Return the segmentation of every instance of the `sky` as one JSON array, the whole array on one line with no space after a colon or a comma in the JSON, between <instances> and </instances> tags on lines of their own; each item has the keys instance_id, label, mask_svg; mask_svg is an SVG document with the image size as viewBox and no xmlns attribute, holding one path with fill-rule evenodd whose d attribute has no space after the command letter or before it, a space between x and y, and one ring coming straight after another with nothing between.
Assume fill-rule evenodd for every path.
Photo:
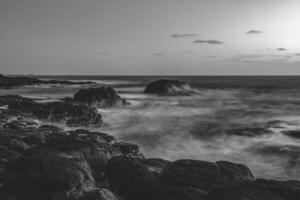
<instances>
[{"instance_id":1,"label":"sky","mask_svg":"<svg viewBox=\"0 0 300 200\"><path fill-rule=\"evenodd\" d=\"M300 0L294 0L50 0L0 0L0 73L7 74L95 75L300 75Z\"/></svg>"}]
</instances>

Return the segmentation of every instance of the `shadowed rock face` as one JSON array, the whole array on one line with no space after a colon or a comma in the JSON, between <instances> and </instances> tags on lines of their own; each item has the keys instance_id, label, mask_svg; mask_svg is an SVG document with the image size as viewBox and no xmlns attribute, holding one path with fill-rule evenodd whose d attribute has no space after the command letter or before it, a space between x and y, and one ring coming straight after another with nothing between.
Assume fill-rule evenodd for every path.
<instances>
[{"instance_id":1,"label":"shadowed rock face","mask_svg":"<svg viewBox=\"0 0 300 200\"><path fill-rule=\"evenodd\" d=\"M64 84L68 85L81 84L92 84L95 82L86 81L88 82L74 82L70 81L54 80L42 80L32 77L9 77L1 75L0 76L0 88L9 88L19 86L31 85L46 84Z\"/></svg>"},{"instance_id":2,"label":"shadowed rock face","mask_svg":"<svg viewBox=\"0 0 300 200\"><path fill-rule=\"evenodd\" d=\"M193 94L193 91L187 83L176 80L173 80L161 79L156 81L155 81L148 84L145 89L144 92L150 94L169 95L189 95Z\"/></svg>"},{"instance_id":3,"label":"shadowed rock face","mask_svg":"<svg viewBox=\"0 0 300 200\"><path fill-rule=\"evenodd\" d=\"M78 92L74 94L73 99L74 102L82 103L87 105L91 107L101 108L106 107L111 107L117 105L122 105L126 103L126 100L121 98L120 96L116 94L115 90L111 87L107 86L101 86L103 87L84 89L80 89Z\"/></svg>"},{"instance_id":4,"label":"shadowed rock face","mask_svg":"<svg viewBox=\"0 0 300 200\"><path fill-rule=\"evenodd\" d=\"M102 121L102 116L94 110L86 106L82 105L74 105L69 103L61 102L42 103L38 103L30 99L15 95L9 95L5 96L0 96L0 106L9 106L9 111L4 110L2 113L10 113L12 117L16 117L14 115L28 115L34 118L38 119L47 120L55 122L65 122L69 126L88 126L92 125L97 126L101 125ZM8 124L7 126L11 128L17 128L16 124Z\"/></svg>"},{"instance_id":5,"label":"shadowed rock face","mask_svg":"<svg viewBox=\"0 0 300 200\"><path fill-rule=\"evenodd\" d=\"M123 156L140 157L141 153L139 152L127 154L122 151L119 147L112 145L116 142L113 137L101 132L92 132L81 129L69 132L49 126L44 126L33 130L31 129L26 133L14 136L15 130L7 130L0 134L6 134L5 138L1 138L0 149L8 149L5 151L0 151L2 158L7 158L5 162L0 165L0 182L4 184L4 192L11 194L16 195L22 200L37 200L41 199L50 200L57 200L66 199L75 200L79 199L83 200L94 199L122 199L108 190L100 189L103 187L109 187L105 172L106 165L109 159L115 156ZM27 137L35 137L38 133L43 140L37 142L33 142ZM123 149L126 144L130 147L133 144L123 143ZM0 200L2 194L0 189Z\"/></svg>"}]
</instances>

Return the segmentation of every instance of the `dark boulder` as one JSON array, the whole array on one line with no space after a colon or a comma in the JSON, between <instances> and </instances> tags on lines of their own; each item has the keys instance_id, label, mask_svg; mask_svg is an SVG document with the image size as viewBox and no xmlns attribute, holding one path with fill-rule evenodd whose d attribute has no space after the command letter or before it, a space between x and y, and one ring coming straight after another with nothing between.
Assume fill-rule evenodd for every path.
<instances>
[{"instance_id":1,"label":"dark boulder","mask_svg":"<svg viewBox=\"0 0 300 200\"><path fill-rule=\"evenodd\" d=\"M177 186L187 186L194 187L207 192L211 191L218 188L225 188L237 185L244 182L254 181L255 179L250 170L246 166L225 161L219 161L215 163L205 161L191 160L178 160L169 165L163 172L161 179L165 182L170 185Z\"/></svg>"},{"instance_id":2,"label":"dark boulder","mask_svg":"<svg viewBox=\"0 0 300 200\"><path fill-rule=\"evenodd\" d=\"M160 181L158 177L143 164L140 159L124 157L115 157L108 161L106 173L108 178L111 185L111 187L115 188L119 195L126 199L137 200L143 199L144 200L199 200L204 199L205 193L194 188L186 187L172 187L167 185Z\"/></svg>"},{"instance_id":3,"label":"dark boulder","mask_svg":"<svg viewBox=\"0 0 300 200\"><path fill-rule=\"evenodd\" d=\"M161 79L156 81L155 81L148 84L145 89L144 92L150 94L169 95L189 95L193 94L193 91L189 85L189 84L186 83L181 81L175 80Z\"/></svg>"},{"instance_id":4,"label":"dark boulder","mask_svg":"<svg viewBox=\"0 0 300 200\"><path fill-rule=\"evenodd\" d=\"M21 200L39 200L41 199L50 200L55 197L59 197L62 199L66 199L70 196L80 196L85 192L89 191L95 188L94 180L90 172L89 164L86 161L79 158L71 158L67 156L64 157L53 151L49 151L44 149L36 148L27 151L14 162L10 165L5 182L5 188L7 191L16 193Z\"/></svg>"},{"instance_id":5,"label":"dark boulder","mask_svg":"<svg viewBox=\"0 0 300 200\"><path fill-rule=\"evenodd\" d=\"M117 105L121 105L126 103L125 99L121 99L121 98L115 91L112 87L106 86L101 86L103 87L85 89L81 89L76 93L75 93L73 97L73 101L85 104L91 107L101 108L106 107L111 107Z\"/></svg>"}]
</instances>

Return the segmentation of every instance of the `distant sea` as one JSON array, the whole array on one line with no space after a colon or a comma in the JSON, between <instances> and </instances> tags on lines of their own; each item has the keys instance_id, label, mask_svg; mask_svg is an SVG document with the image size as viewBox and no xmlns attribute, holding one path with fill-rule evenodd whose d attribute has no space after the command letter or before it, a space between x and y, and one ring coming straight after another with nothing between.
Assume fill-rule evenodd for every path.
<instances>
[{"instance_id":1,"label":"distant sea","mask_svg":"<svg viewBox=\"0 0 300 200\"><path fill-rule=\"evenodd\" d=\"M184 159L194 159L214 161L219 160L227 160L246 164L259 177L281 179L300 179L300 76L166 76L162 77L154 76L37 76L42 79L85 80L91 80L96 81L98 85L109 85L116 89L121 96L127 99L130 105L111 108L100 109L99 111L103 116L105 124L99 130L113 135L120 140L132 142L140 145L142 152L148 157L158 157L171 160ZM71 96L81 87L88 86L72 85L68 86L60 85L41 85L21 87L10 90L1 90L0 94L17 94L34 98L41 102L55 101L67 96ZM188 82L195 90L197 94L187 97L169 97L144 94L143 91L147 83L160 78L176 79Z\"/></svg>"}]
</instances>

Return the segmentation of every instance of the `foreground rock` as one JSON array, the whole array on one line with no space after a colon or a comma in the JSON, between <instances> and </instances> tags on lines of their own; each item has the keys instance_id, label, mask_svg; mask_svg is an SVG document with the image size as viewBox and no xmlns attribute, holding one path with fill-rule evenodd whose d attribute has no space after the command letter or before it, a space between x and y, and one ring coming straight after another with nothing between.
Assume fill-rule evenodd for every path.
<instances>
[{"instance_id":1,"label":"foreground rock","mask_svg":"<svg viewBox=\"0 0 300 200\"><path fill-rule=\"evenodd\" d=\"M103 87L85 89L81 89L76 93L75 93L73 97L73 101L78 103L85 104L91 107L101 108L106 107L111 107L117 105L122 105L126 104L126 100L121 98L120 96L116 94L115 90L111 87L107 86L101 86Z\"/></svg>"},{"instance_id":2,"label":"foreground rock","mask_svg":"<svg viewBox=\"0 0 300 200\"><path fill-rule=\"evenodd\" d=\"M24 77L26 76L18 77L9 77L1 75L0 76L0 88L9 88L19 86L33 85L46 84L63 84L67 85L84 84L94 84L94 82L87 81L83 82L78 82L59 80L41 80L37 78L31 77Z\"/></svg>"},{"instance_id":3,"label":"foreground rock","mask_svg":"<svg viewBox=\"0 0 300 200\"><path fill-rule=\"evenodd\" d=\"M189 95L193 94L193 90L191 88L187 83L176 80L161 79L156 81L155 81L148 84L145 89L144 92L150 94L169 95Z\"/></svg>"},{"instance_id":4,"label":"foreground rock","mask_svg":"<svg viewBox=\"0 0 300 200\"><path fill-rule=\"evenodd\" d=\"M38 200L43 199L48 200L53 200L68 199L72 200L101 199L122 199L103 187L109 187L105 174L106 165L109 159L116 156L121 156L141 158L140 152L136 149L136 154L130 153L131 154L124 153L118 146L114 145L115 139L107 134L99 132L92 132L81 129L67 132L61 129L56 129L50 126L44 126L33 130L29 130L25 133L15 136L16 132L12 130L7 130L0 133L6 135L5 143L0 143L0 149L7 149L7 152L2 151L2 158L6 154L7 162L0 166L3 172L0 176L0 182L4 185L0 191L0 200L3 190L6 195L15 196L22 200ZM28 137L36 136L38 133L43 140L37 143L33 143Z\"/></svg>"},{"instance_id":5,"label":"foreground rock","mask_svg":"<svg viewBox=\"0 0 300 200\"><path fill-rule=\"evenodd\" d=\"M7 115L7 121L11 120L8 118L15 118L19 116L29 116L33 118L55 122L65 122L69 126L88 126L92 125L97 126L101 125L102 121L102 116L94 110L86 106L82 105L74 105L69 103L63 102L38 103L30 99L15 95L9 95L5 96L0 96L0 106L8 106L9 110L2 110L2 116ZM16 127L16 125L6 125L9 127Z\"/></svg>"},{"instance_id":6,"label":"foreground rock","mask_svg":"<svg viewBox=\"0 0 300 200\"><path fill-rule=\"evenodd\" d=\"M110 183L117 191L120 195L126 199L135 200L141 200L139 199L148 200L200 200L205 198L205 193L195 188L187 187L173 187L163 183L155 173L148 168L147 164L139 159L122 157L114 157L108 162L107 169L106 173Z\"/></svg>"}]
</instances>

